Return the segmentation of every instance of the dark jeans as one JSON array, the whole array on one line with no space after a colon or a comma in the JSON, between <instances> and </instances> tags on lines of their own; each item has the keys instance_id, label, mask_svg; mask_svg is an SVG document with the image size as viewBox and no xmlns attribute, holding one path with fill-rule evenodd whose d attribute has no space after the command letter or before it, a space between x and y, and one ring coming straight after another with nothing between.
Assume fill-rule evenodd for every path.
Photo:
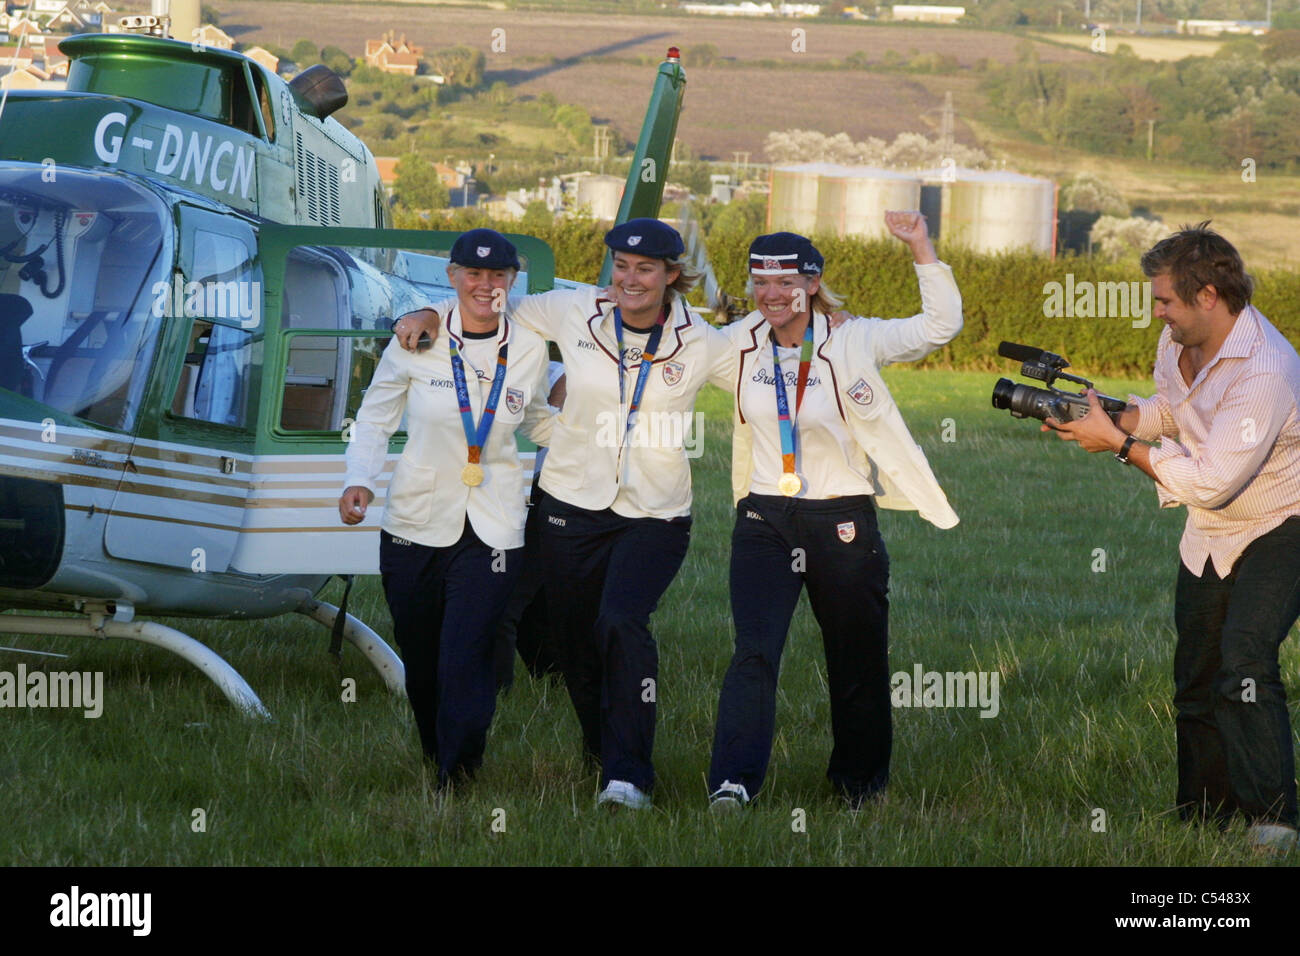
<instances>
[{"instance_id":1,"label":"dark jeans","mask_svg":"<svg viewBox=\"0 0 1300 956\"><path fill-rule=\"evenodd\" d=\"M853 801L881 791L887 785L892 744L892 718L888 665L888 556L877 526L874 504L869 496L807 500L750 494L739 502L732 540L730 583L736 643L720 696L709 781L711 791L727 781L744 785L751 798L757 794L767 772L773 740L777 685L781 655L801 590L807 585L811 607L822 632L830 696L833 748L826 777Z\"/></svg>"},{"instance_id":2,"label":"dark jeans","mask_svg":"<svg viewBox=\"0 0 1300 956\"><path fill-rule=\"evenodd\" d=\"M1297 798L1292 741L1284 687L1279 674L1278 650L1300 613L1300 518L1294 517L1249 544L1226 578L1220 579L1209 560L1200 579L1180 563L1175 608L1178 637L1174 665L1178 771L1177 803L1184 819L1210 816L1222 821L1238 811L1250 821L1297 825Z\"/></svg>"},{"instance_id":3,"label":"dark jeans","mask_svg":"<svg viewBox=\"0 0 1300 956\"><path fill-rule=\"evenodd\" d=\"M584 753L602 762L602 787L612 780L624 780L649 793L654 786L652 759L658 690L658 649L649 629L649 618L683 562L688 547L691 519L626 518L609 511L590 511L547 496L543 502L542 554L549 610L570 696L582 730Z\"/></svg>"},{"instance_id":4,"label":"dark jeans","mask_svg":"<svg viewBox=\"0 0 1300 956\"><path fill-rule=\"evenodd\" d=\"M470 775L480 766L496 701L493 654L497 623L520 570L523 549L492 550L477 537L467 519L461 539L449 547L433 548L410 542L402 543L383 530L380 537L380 563L383 585L405 669L407 694L415 717L424 754L438 763L440 783L455 775Z\"/></svg>"}]
</instances>

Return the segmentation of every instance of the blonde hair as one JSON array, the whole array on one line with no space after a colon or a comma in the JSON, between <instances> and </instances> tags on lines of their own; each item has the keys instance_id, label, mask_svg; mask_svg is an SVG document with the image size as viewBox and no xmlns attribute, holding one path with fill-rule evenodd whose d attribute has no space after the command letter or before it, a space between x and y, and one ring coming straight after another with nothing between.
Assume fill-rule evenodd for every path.
<instances>
[{"instance_id":1,"label":"blonde hair","mask_svg":"<svg viewBox=\"0 0 1300 956\"><path fill-rule=\"evenodd\" d=\"M680 275L667 287L683 298L696 286L703 276L702 272L695 268L690 260L678 258L664 259L667 270L678 269Z\"/></svg>"},{"instance_id":2,"label":"blonde hair","mask_svg":"<svg viewBox=\"0 0 1300 956\"><path fill-rule=\"evenodd\" d=\"M828 315L841 308L845 302L845 298L831 290L823 280L812 300L812 309Z\"/></svg>"}]
</instances>

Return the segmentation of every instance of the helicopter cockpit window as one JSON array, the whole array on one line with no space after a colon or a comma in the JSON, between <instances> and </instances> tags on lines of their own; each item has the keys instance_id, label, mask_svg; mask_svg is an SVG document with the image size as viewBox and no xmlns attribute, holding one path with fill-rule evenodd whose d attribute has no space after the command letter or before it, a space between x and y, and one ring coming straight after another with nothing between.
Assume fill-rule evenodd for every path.
<instances>
[{"instance_id":1,"label":"helicopter cockpit window","mask_svg":"<svg viewBox=\"0 0 1300 956\"><path fill-rule=\"evenodd\" d=\"M0 389L108 428L130 430L138 414L164 313L156 307L166 287L171 253L169 212L154 195L113 175L60 169L53 178L45 167L19 164L0 169Z\"/></svg>"},{"instance_id":2,"label":"helicopter cockpit window","mask_svg":"<svg viewBox=\"0 0 1300 956\"><path fill-rule=\"evenodd\" d=\"M175 293L168 314L192 317L189 343L171 409L173 415L231 426L242 426L247 422L250 378L254 352L254 331L261 327L261 287L254 232L248 224L223 218L220 232L197 225L186 228L181 252L186 281ZM188 220L206 213L189 213Z\"/></svg>"}]
</instances>

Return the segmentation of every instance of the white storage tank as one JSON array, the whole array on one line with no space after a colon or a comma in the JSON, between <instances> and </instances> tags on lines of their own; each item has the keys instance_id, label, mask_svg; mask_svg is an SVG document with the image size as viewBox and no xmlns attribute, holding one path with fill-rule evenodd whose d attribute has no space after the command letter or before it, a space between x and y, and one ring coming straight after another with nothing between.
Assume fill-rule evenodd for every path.
<instances>
[{"instance_id":1,"label":"white storage tank","mask_svg":"<svg viewBox=\"0 0 1300 956\"><path fill-rule=\"evenodd\" d=\"M992 253L1024 248L1054 256L1057 218L1057 186L1053 181L1008 171L984 171L948 167L926 171L920 174L927 185L938 184L942 191L940 237L944 242L963 246L979 252Z\"/></svg>"},{"instance_id":2,"label":"white storage tank","mask_svg":"<svg viewBox=\"0 0 1300 956\"><path fill-rule=\"evenodd\" d=\"M819 233L870 238L886 238L889 234L883 220L886 210L914 210L920 208L921 180L913 173L869 167L839 167L837 171L824 173L820 178L816 229Z\"/></svg>"},{"instance_id":3,"label":"white storage tank","mask_svg":"<svg viewBox=\"0 0 1300 956\"><path fill-rule=\"evenodd\" d=\"M617 216L625 183L624 179L616 176L599 174L580 175L576 178L574 204L578 206L588 206L594 219L608 221L613 221Z\"/></svg>"},{"instance_id":4,"label":"white storage tank","mask_svg":"<svg viewBox=\"0 0 1300 956\"><path fill-rule=\"evenodd\" d=\"M827 163L806 163L772 168L768 216L768 228L771 232L788 231L810 236L817 229L819 181L823 173L837 171L845 168Z\"/></svg>"}]
</instances>

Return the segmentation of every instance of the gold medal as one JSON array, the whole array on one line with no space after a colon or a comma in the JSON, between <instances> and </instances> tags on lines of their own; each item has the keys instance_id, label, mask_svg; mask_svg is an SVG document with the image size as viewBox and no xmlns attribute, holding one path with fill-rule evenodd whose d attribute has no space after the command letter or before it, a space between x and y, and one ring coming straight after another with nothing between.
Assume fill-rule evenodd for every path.
<instances>
[{"instance_id":1,"label":"gold medal","mask_svg":"<svg viewBox=\"0 0 1300 956\"><path fill-rule=\"evenodd\" d=\"M468 463L462 471L461 479L464 484L470 487L475 487L483 483L484 477L484 472L482 466L477 463Z\"/></svg>"},{"instance_id":2,"label":"gold medal","mask_svg":"<svg viewBox=\"0 0 1300 956\"><path fill-rule=\"evenodd\" d=\"M790 472L782 474L777 484L780 492L786 496L796 496L801 490L802 486L802 482L798 475Z\"/></svg>"}]
</instances>

